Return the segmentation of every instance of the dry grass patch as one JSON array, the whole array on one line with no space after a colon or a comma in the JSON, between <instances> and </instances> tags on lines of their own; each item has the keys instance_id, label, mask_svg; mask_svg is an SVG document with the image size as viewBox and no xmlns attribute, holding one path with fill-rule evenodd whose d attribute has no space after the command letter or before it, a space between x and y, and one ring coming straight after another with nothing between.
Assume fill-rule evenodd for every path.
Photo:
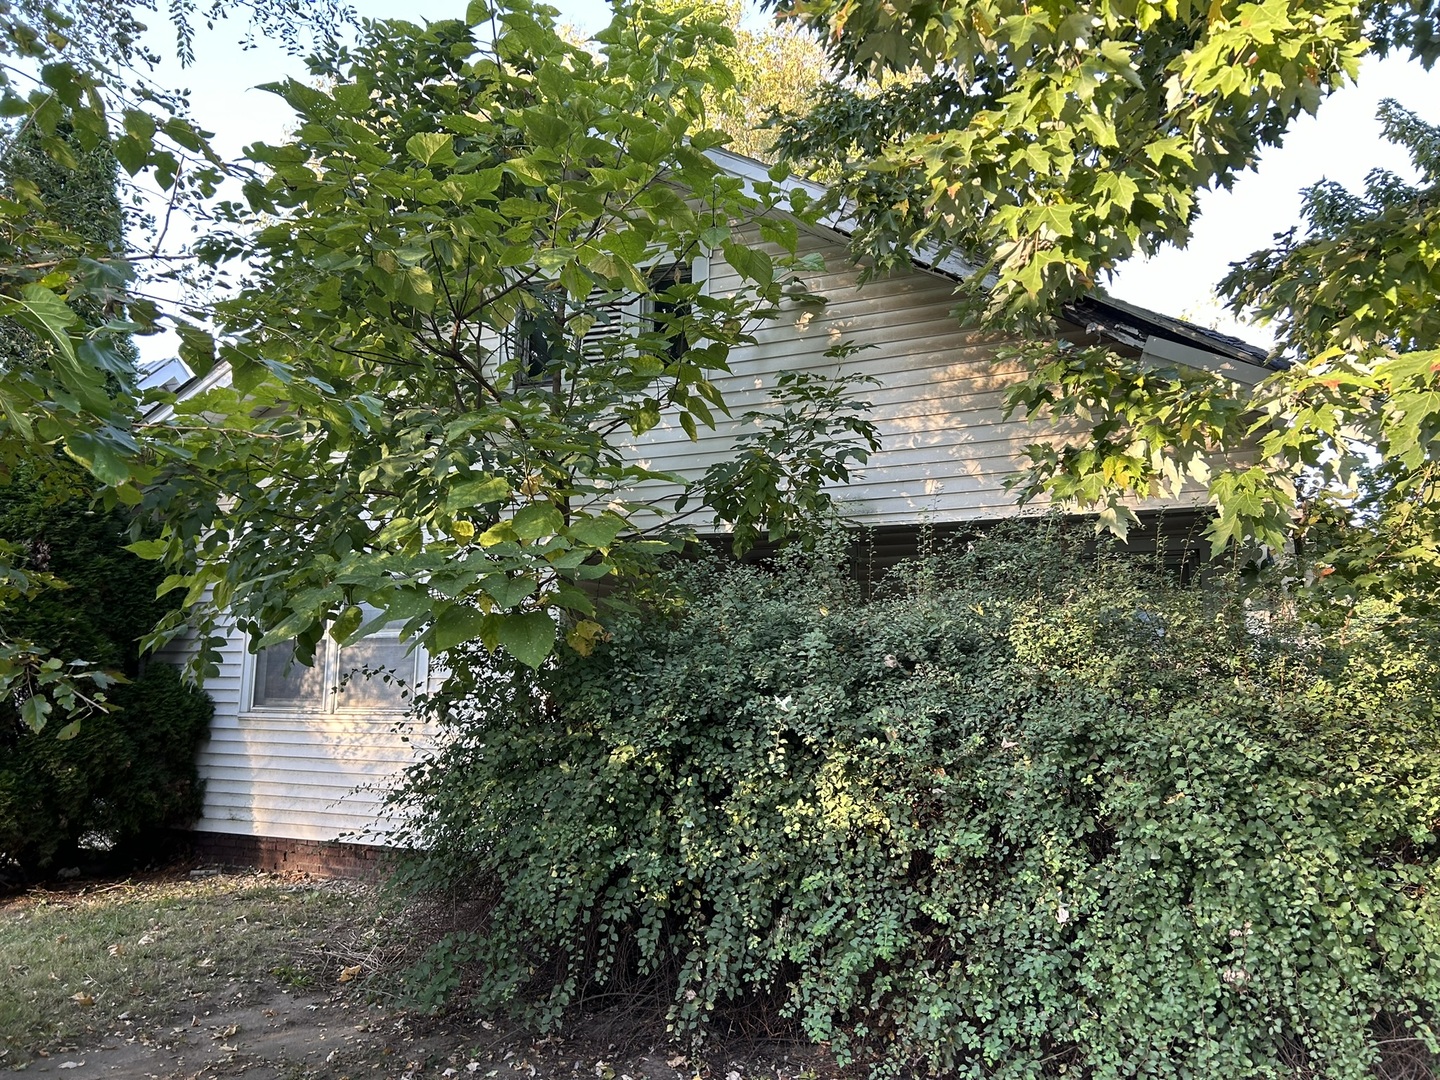
<instances>
[{"instance_id":1,"label":"dry grass patch","mask_svg":"<svg viewBox=\"0 0 1440 1080\"><path fill-rule=\"evenodd\" d=\"M696 1080L814 1080L839 1076L821 1050L718 1030L711 1045L680 1048L665 1034L663 1002L606 1000L574 1016L564 1032L542 1036L500 1016L478 1016L462 1005L427 1015L402 1007L405 971L424 949L468 910L436 903L413 905L401 914L384 907L375 889L350 883L298 882L257 872L204 878L98 883L0 900L0 1072L63 1080L124 1076L203 1080L251 1074L295 1080L408 1080L527 1077L531 1080Z\"/></svg>"},{"instance_id":2,"label":"dry grass patch","mask_svg":"<svg viewBox=\"0 0 1440 1080\"><path fill-rule=\"evenodd\" d=\"M376 921L374 890L351 883L288 881L259 872L191 879L115 883L60 891L34 891L0 903L0 1060L0 1068L26 1061L42 1050L63 1048L123 1026L144 1029L247 1004L280 988L334 984L342 962L327 945L333 940L352 946Z\"/></svg>"}]
</instances>

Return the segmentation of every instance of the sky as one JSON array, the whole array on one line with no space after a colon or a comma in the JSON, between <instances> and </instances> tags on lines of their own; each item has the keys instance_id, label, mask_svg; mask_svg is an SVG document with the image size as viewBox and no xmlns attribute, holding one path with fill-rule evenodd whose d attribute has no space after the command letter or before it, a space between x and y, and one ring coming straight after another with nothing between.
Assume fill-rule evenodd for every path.
<instances>
[{"instance_id":1,"label":"sky","mask_svg":"<svg viewBox=\"0 0 1440 1080\"><path fill-rule=\"evenodd\" d=\"M1393 56L1385 60L1368 60L1362 67L1358 81L1326 98L1315 115L1299 119L1281 146L1265 150L1254 168L1243 175L1231 190L1202 192L1192 238L1184 250L1167 247L1150 260L1136 259L1122 267L1108 288L1117 298L1232 333L1268 347L1273 341L1264 327L1240 326L1214 301L1213 289L1232 263L1267 245L1273 235L1300 223L1302 189L1325 177L1354 190L1362 189L1365 176L1374 167L1388 168L1414 180L1413 170L1406 153L1381 138L1376 113L1380 101L1391 97L1430 123L1440 123L1440 66L1428 73L1416 62Z\"/></svg>"},{"instance_id":2,"label":"sky","mask_svg":"<svg viewBox=\"0 0 1440 1080\"><path fill-rule=\"evenodd\" d=\"M1272 342L1264 327L1237 324L1215 301L1213 289L1231 263L1268 244L1272 235L1300 223L1301 190L1324 177L1358 189L1371 168L1384 167L1409 175L1409 163L1404 153L1380 139L1376 111L1379 102L1390 96L1432 123L1440 122L1440 67L1428 73L1412 60L1367 60L1357 83L1328 97L1315 116L1298 120L1282 146L1267 150L1230 191L1202 192L1192 239L1184 251L1168 247L1149 260L1136 259L1121 267L1107 288L1120 299L1232 333L1263 346ZM289 120L289 110L277 97L254 87L290 75L305 77L301 61L268 44L247 50L238 44L243 27L223 24L197 41L197 64L186 69L171 61L155 74L162 85L188 87L197 121L216 134L215 146L226 157L238 156L247 144L282 138ZM362 16L372 18L441 19L463 14L465 0L359 0L354 5ZM586 31L599 30L609 19L604 0L558 0L563 19ZM157 18L154 43L163 57L175 52L164 21Z\"/></svg>"}]
</instances>

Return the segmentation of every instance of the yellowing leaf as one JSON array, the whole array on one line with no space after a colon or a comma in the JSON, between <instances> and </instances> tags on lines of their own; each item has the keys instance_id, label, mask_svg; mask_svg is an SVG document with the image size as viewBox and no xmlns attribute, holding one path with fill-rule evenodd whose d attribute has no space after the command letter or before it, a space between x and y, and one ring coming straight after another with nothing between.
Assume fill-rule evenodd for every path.
<instances>
[{"instance_id":1,"label":"yellowing leaf","mask_svg":"<svg viewBox=\"0 0 1440 1080\"><path fill-rule=\"evenodd\" d=\"M577 653L582 656L589 656L592 652L596 643L604 638L604 631L600 624L589 619L581 621L567 631L565 639L567 644Z\"/></svg>"}]
</instances>

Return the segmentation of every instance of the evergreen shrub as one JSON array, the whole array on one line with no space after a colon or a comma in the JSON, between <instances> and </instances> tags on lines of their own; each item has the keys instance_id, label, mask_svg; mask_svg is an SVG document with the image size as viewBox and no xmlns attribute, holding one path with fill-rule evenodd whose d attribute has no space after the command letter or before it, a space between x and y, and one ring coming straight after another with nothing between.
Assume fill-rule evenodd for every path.
<instances>
[{"instance_id":1,"label":"evergreen shrub","mask_svg":"<svg viewBox=\"0 0 1440 1080\"><path fill-rule=\"evenodd\" d=\"M75 858L84 846L102 849L123 862L142 858L164 840L167 828L192 822L200 813L203 791L195 765L196 752L207 735L214 705L203 692L183 681L176 667L151 662L137 678L112 690L113 712L86 718L73 740L57 740L50 731L35 734L12 722L0 737L0 855L31 871L44 871Z\"/></svg>"},{"instance_id":2,"label":"evergreen shrub","mask_svg":"<svg viewBox=\"0 0 1440 1080\"><path fill-rule=\"evenodd\" d=\"M1295 622L1275 595L1229 581L1182 589L1132 559L1078 559L1063 533L1041 528L905 567L867 601L821 556L769 569L707 562L677 568L667 601L645 604L588 657L570 656L536 678L453 657L454 678L430 706L451 725L447 747L397 795L417 811L411 839L429 846L409 883L488 895L485 921L437 946L415 974L436 994L463 985L480 1007L507 1006L544 1024L589 998L647 977L666 981L676 1029L696 1031L737 1003L772 1002L844 1061L973 1077L1369 1077L1395 1037L1434 1052L1440 991L1440 891L1436 891L1440 756L1433 702L1437 669L1426 627L1348 628L1327 638Z\"/></svg>"},{"instance_id":3,"label":"evergreen shrub","mask_svg":"<svg viewBox=\"0 0 1440 1080\"><path fill-rule=\"evenodd\" d=\"M92 507L88 482L78 468L58 460L20 467L0 489L0 536L20 546L26 566L56 575L68 588L44 591L7 616L6 631L46 647L53 656L82 659L130 679L108 691L112 711L85 717L73 739L55 738L63 724L53 723L37 734L22 722L15 700L0 699L0 871L17 866L27 875L42 874L70 864L86 847L106 851L116 860L142 859L169 830L198 816L202 792L195 757L208 732L213 706L206 694L183 683L177 670L160 662L141 663L137 643L167 609L155 596L160 570L123 549L128 523L121 513L105 513Z\"/></svg>"}]
</instances>

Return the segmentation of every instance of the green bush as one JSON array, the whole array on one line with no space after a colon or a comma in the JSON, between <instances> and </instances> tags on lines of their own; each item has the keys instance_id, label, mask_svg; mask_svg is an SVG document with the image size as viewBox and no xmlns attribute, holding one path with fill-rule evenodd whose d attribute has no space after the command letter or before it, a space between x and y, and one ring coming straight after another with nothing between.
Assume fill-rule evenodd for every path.
<instances>
[{"instance_id":1,"label":"green bush","mask_svg":"<svg viewBox=\"0 0 1440 1080\"><path fill-rule=\"evenodd\" d=\"M643 976L670 980L676 1027L698 1029L718 1011L756 1000L775 1002L842 1059L963 1076L1370 1077L1384 1030L1412 1036L1433 1052L1440 995L1440 911L1436 886L1440 748L1433 707L1437 668L1425 627L1347 628L1345 638L1317 640L1271 595L1227 581L1182 591L1130 560L1077 560L1060 533L986 541L949 560L931 559L896 573L882 596L862 603L824 559L775 569L705 564L676 571L679 601L648 606L589 658L570 657L530 686L520 674L456 659L456 678L432 707L452 720L452 740L436 761L415 771L401 797L418 810L413 838L432 847L412 883L488 891L494 904L482 925L443 944L424 972L439 991L466 983L480 1006L506 1005L548 1023L586 996Z\"/></svg>"},{"instance_id":2,"label":"green bush","mask_svg":"<svg viewBox=\"0 0 1440 1080\"><path fill-rule=\"evenodd\" d=\"M107 849L118 857L138 857L170 827L196 817L202 792L194 758L207 733L214 707L203 693L183 684L176 670L158 662L141 667L137 639L153 626L166 608L154 599L159 570L124 550L126 523L123 516L94 510L81 471L56 459L42 470L23 466L0 490L0 536L18 545L28 566L58 576L69 588L45 591L7 615L6 630L65 658L81 658L131 679L108 692L114 711L86 717L73 740L55 738L62 725L53 723L37 735L22 722L14 699L0 700L0 871L10 863L31 874L55 869L75 858L82 845Z\"/></svg>"},{"instance_id":3,"label":"green bush","mask_svg":"<svg viewBox=\"0 0 1440 1080\"><path fill-rule=\"evenodd\" d=\"M186 824L199 815L203 792L194 760L207 733L214 706L205 693L183 682L177 669L162 663L151 663L138 678L113 690L114 712L85 719L74 739L60 741L49 731L36 734L12 724L10 739L0 734L0 856L30 870L52 869L58 860L73 859L82 845L98 846L123 859L141 858L160 841L167 826Z\"/></svg>"}]
</instances>

